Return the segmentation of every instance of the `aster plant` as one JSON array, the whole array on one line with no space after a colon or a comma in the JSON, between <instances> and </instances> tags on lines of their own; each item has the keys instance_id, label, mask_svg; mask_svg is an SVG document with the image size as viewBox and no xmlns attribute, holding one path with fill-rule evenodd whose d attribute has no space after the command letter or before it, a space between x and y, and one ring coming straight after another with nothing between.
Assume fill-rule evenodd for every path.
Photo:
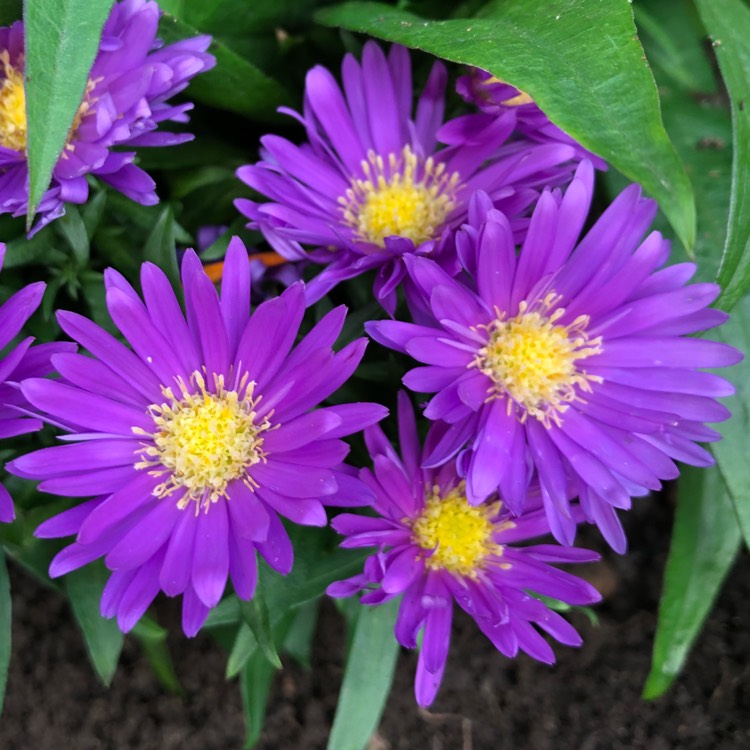
<instances>
[{"instance_id":1,"label":"aster plant","mask_svg":"<svg viewBox=\"0 0 750 750\"><path fill-rule=\"evenodd\" d=\"M360 477L373 490L375 517L342 513L333 520L334 529L345 536L343 548L376 547L379 551L366 559L362 573L328 587L329 596L342 597L364 590L360 603L373 606L401 596L394 635L402 646L414 649L422 633L415 683L416 700L421 707L432 704L443 677L449 646L454 602L474 619L480 630L504 656L514 657L520 650L543 662L554 663L554 652L538 630L545 632L564 645L579 646L583 641L572 626L532 593L547 595L572 606L599 602L600 596L590 584L549 564L597 561L598 555L587 550L546 544L518 545L550 532L538 495L521 519L512 516L501 497L494 495L477 505L468 503L465 481L458 476L454 461L436 469L422 467L439 431L433 428L426 438L424 454L420 445L413 410L405 394L400 392L398 417L402 456L396 453L379 426L368 428L364 434L375 468L362 470Z\"/></svg>"},{"instance_id":2,"label":"aster plant","mask_svg":"<svg viewBox=\"0 0 750 750\"><path fill-rule=\"evenodd\" d=\"M750 408L747 326L750 319L744 77L750 16L740 0L505 0L501 3L243 2L239 0L33 0L0 4L0 241L7 243L0 282L0 449L5 470L0 491L0 707L11 648L11 583L16 641L9 682L40 695L33 708L14 695L0 724L0 748L18 743L10 728L22 721L36 747L35 726L59 726L44 692L45 659L64 659L64 617L76 620L96 674L109 685L125 643L128 661L140 647L167 690L178 690L186 665L168 656L173 644L196 661L209 648L226 650L226 678L238 678L249 748L265 732L265 745L355 750L412 740L419 746L578 746L585 740L558 715L582 716L639 699L624 673L613 696L604 692L600 654L645 654L656 631L645 696L659 697L676 677L750 528L746 450ZM660 714L688 710L713 690L713 672L696 664L678 692L629 722L602 720L600 743L638 747ZM206 720L189 726L195 744L239 746L233 700L216 707L206 679ZM69 602L48 618L57 640L49 648L36 620L31 650L26 625L29 574ZM261 722L291 699L295 715L333 721L319 733L310 722ZM314 671L310 679L280 682L273 675L292 660ZM127 740L114 720L98 730L97 742L112 746ZM730 659L720 658L723 692L737 691ZM735 630L718 620L711 629L728 649ZM92 740L76 728L69 741L87 747ZM148 728L134 707L131 725Z\"/></svg>"},{"instance_id":3,"label":"aster plant","mask_svg":"<svg viewBox=\"0 0 750 750\"><path fill-rule=\"evenodd\" d=\"M134 163L137 147L161 147L180 144L193 139L190 133L172 133L157 129L162 122L187 122L192 103L171 103L170 99L185 88L192 77L214 66L215 58L206 51L212 39L204 35L163 47L156 35L160 12L157 3L149 0L127 0L115 3L103 31L99 51L89 74L84 95L71 126L63 151L53 171L51 184L39 203L36 230L65 213L65 203L84 204L90 194L86 175L94 175L129 198L143 205L152 205L158 202L153 179ZM20 21L0 29L0 201L0 213L26 215L28 204L27 124L24 73L24 24Z\"/></svg>"},{"instance_id":4,"label":"aster plant","mask_svg":"<svg viewBox=\"0 0 750 750\"><path fill-rule=\"evenodd\" d=\"M578 498L585 515L617 551L624 552L627 543L615 510L629 508L631 495L642 495L679 475L674 459L698 466L711 466L714 458L696 443L716 441L722 436L704 423L725 421L731 414L715 397L732 395L732 384L703 368L718 368L738 363L743 354L727 344L687 336L720 325L729 317L723 311L707 308L721 290L716 284L688 284L697 267L692 262L665 267L671 245L656 231L642 239L657 210L635 185L622 192L580 241L593 193L593 167L584 160L565 194L545 190L534 211L526 239L517 253L508 220L481 192L474 197L473 218L456 237L468 276L452 278L426 257L406 260L412 277L434 314L429 325L397 321L374 321L366 327L375 340L403 351L425 366L409 371L403 382L417 392L436 393L425 408L425 416L451 425L425 458L425 465L435 467L456 456L473 505L500 491L515 515L524 515L529 488L538 480L550 527L560 543L572 544L577 525L569 500Z\"/></svg>"},{"instance_id":5,"label":"aster plant","mask_svg":"<svg viewBox=\"0 0 750 750\"><path fill-rule=\"evenodd\" d=\"M305 308L303 284L298 283L250 314L250 267L245 247L239 241L229 246L220 297L193 251L184 257L182 279L186 302L185 317L163 271L147 263L142 270L143 301L117 271L107 273L107 305L113 320L132 347L131 351L84 317L60 311L57 318L64 331L93 355L61 354L52 358L61 380L27 378L21 391L41 416L65 428L65 444L20 456L8 465L9 472L40 481L39 490L72 497L92 497L43 523L35 533L44 538L76 535L76 540L53 559L49 574L55 578L103 556L112 574L102 596L102 612L127 632L138 621L159 591L183 597L183 630L193 636L222 596L229 575L240 598L252 599L257 579L256 549L271 567L285 575L293 566L293 549L278 514L302 524L321 526L327 522L323 504L361 505L368 501L368 491L341 466L349 447L339 439L382 419L386 409L371 403L347 404L312 410L350 377L364 353L365 340L356 340L335 354L331 348L345 320L342 308L329 312L298 345L293 347Z\"/></svg>"},{"instance_id":6,"label":"aster plant","mask_svg":"<svg viewBox=\"0 0 750 750\"><path fill-rule=\"evenodd\" d=\"M453 266L452 230L466 218L469 198L477 188L487 192L498 207L514 219L519 219L538 194L536 188L568 179L576 152L571 145L551 142L537 143L521 137L512 140L517 116L511 108L494 118L471 115L444 121L446 73L443 63L435 62L413 112L411 60L407 49L394 45L386 53L374 42L365 43L360 64L353 55L347 55L342 65L343 90L328 70L318 65L307 74L303 114L287 111L305 126L309 141L300 147L276 135L262 137L263 160L239 169L237 176L269 201L237 200L237 206L277 252L292 260L306 259L327 266L308 287L308 301L314 302L341 281L377 268L373 293L390 314L395 310L397 288L404 277L403 257L413 254L426 255ZM519 220L514 226L522 233L525 222Z\"/></svg>"}]
</instances>

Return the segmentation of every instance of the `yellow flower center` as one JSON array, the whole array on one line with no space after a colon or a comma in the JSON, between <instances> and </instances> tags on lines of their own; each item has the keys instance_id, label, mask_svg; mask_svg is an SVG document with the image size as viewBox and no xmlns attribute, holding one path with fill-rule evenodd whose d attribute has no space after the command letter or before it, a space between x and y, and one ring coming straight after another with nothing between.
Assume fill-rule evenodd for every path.
<instances>
[{"instance_id":1,"label":"yellow flower center","mask_svg":"<svg viewBox=\"0 0 750 750\"><path fill-rule=\"evenodd\" d=\"M580 316L567 326L556 323L566 313L563 307L547 313L560 299L551 293L541 304L541 311L530 311L526 303L521 301L517 316L508 319L498 312L498 317L486 327L490 338L472 363L494 381L488 400L508 395L508 414L512 409L514 401L523 409L522 422L530 415L538 419L548 428L552 422L561 424L560 414L567 409L569 403L579 398L577 389L591 392L590 382L601 382L599 377L587 373L578 366L579 361L602 352L601 338L590 339L585 330L589 322L588 316Z\"/></svg>"},{"instance_id":2,"label":"yellow flower center","mask_svg":"<svg viewBox=\"0 0 750 750\"><path fill-rule=\"evenodd\" d=\"M416 246L438 236L446 219L456 205L455 196L459 183L458 172L447 175L445 163L436 163L431 156L422 161L407 144L400 154L389 153L387 160L371 151L361 165L366 179L353 179L351 188L338 200L342 207L344 223L353 229L358 241L385 248L385 238L395 235L411 239Z\"/></svg>"},{"instance_id":3,"label":"yellow flower center","mask_svg":"<svg viewBox=\"0 0 750 750\"><path fill-rule=\"evenodd\" d=\"M3 50L0 54L0 62L3 67L4 78L0 88L0 145L21 152L25 151L27 137L25 95L23 73L15 68L10 64L8 50Z\"/></svg>"},{"instance_id":4,"label":"yellow flower center","mask_svg":"<svg viewBox=\"0 0 750 750\"><path fill-rule=\"evenodd\" d=\"M23 71L14 67L10 62L8 50L3 50L0 54L0 63L4 77L0 83L0 145L19 152L25 152L27 144L27 124L25 91ZM78 128L82 120L91 110L96 100L90 96L97 81L89 80L86 85L84 97L76 113L68 135L67 142L71 140ZM68 142L66 149L72 149Z\"/></svg>"},{"instance_id":5,"label":"yellow flower center","mask_svg":"<svg viewBox=\"0 0 750 750\"><path fill-rule=\"evenodd\" d=\"M498 511L498 504L474 506L469 505L465 493L465 483L463 482L445 496L441 496L438 488L434 487L426 500L425 508L412 527L414 541L422 548L435 552L425 560L429 569L444 569L463 576L475 578L487 555L502 555L502 547L492 541L493 526L490 517Z\"/></svg>"},{"instance_id":6,"label":"yellow flower center","mask_svg":"<svg viewBox=\"0 0 750 750\"><path fill-rule=\"evenodd\" d=\"M214 392L209 392L202 374L196 370L190 378L198 390L188 388L182 380L178 380L179 396L169 386L161 389L168 402L149 405L149 411L154 421L155 428L152 434L136 427L133 432L152 438L139 451L143 459L135 464L135 469L150 469L153 475L167 478L153 490L156 497L165 497L182 488L186 490L178 505L183 510L193 500L196 504L196 513L202 507L206 510L221 497L226 497L228 484L239 478L251 489L256 486L247 472L250 467L265 459L262 433L271 427L267 417L258 421L255 409L259 400L253 398L254 382L246 383L246 377L241 380L236 390L225 390L223 376L214 375Z\"/></svg>"}]
</instances>

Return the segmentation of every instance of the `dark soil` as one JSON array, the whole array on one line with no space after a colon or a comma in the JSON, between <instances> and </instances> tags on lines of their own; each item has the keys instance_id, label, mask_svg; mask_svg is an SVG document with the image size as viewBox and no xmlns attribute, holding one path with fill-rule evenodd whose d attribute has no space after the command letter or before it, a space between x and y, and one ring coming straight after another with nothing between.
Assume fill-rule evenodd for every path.
<instances>
[{"instance_id":1,"label":"dark soil","mask_svg":"<svg viewBox=\"0 0 750 750\"><path fill-rule=\"evenodd\" d=\"M595 628L582 616L574 616L586 642L581 650L558 648L559 664L551 669L522 656L512 663L497 654L469 620L458 619L442 691L429 713L416 709L411 685L416 661L414 654L402 654L381 727L370 743L370 750L615 750L628 748L725 750L750 747L750 558L745 553L737 563L681 677L665 697L647 704L638 697L648 672L660 583L668 546L671 512L662 501L643 501L627 520L632 552L621 558L608 554L603 564L587 570L587 576L604 591L609 603L599 608L600 624ZM243 745L243 720L237 684L224 682L225 655L206 634L189 641L175 634L171 643L179 674L188 695L184 699L163 693L136 644L127 638L120 669L109 691L99 685L87 661L84 646L65 602L16 571L14 575L13 655L5 711L0 722L0 749L11 750L238 750ZM266 724L259 746L262 750L324 749L342 673L343 625L332 605L323 608L313 651L313 670L308 672L292 664L279 673L273 687Z\"/></svg>"}]
</instances>

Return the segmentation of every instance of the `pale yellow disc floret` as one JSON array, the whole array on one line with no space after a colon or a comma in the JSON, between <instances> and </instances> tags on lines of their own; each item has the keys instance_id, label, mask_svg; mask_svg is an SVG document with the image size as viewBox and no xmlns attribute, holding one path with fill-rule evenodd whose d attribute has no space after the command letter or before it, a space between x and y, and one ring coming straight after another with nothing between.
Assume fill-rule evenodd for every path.
<instances>
[{"instance_id":1,"label":"pale yellow disc floret","mask_svg":"<svg viewBox=\"0 0 750 750\"><path fill-rule=\"evenodd\" d=\"M0 89L0 143L3 147L22 152L26 150L27 131L25 93L23 73L10 64L8 50L3 50L0 54L0 63L2 64L4 77Z\"/></svg>"},{"instance_id":2,"label":"pale yellow disc floret","mask_svg":"<svg viewBox=\"0 0 750 750\"><path fill-rule=\"evenodd\" d=\"M423 549L434 552L426 560L427 567L434 570L443 569L462 576L474 578L489 556L502 554L502 548L491 539L495 530L491 519L499 510L499 503L472 506L468 503L465 492L465 483L463 482L442 496L438 487L434 487L426 499L425 508L412 526L414 542Z\"/></svg>"},{"instance_id":3,"label":"pale yellow disc floret","mask_svg":"<svg viewBox=\"0 0 750 750\"><path fill-rule=\"evenodd\" d=\"M361 164L365 179L352 179L351 188L338 200L342 207L344 223L353 229L358 241L384 247L386 238L394 235L410 239L417 245L438 237L447 218L456 205L455 196L459 186L459 173L447 174L445 164L436 162L431 156L422 161L407 144L399 155L392 153L385 159L371 151Z\"/></svg>"},{"instance_id":4,"label":"pale yellow disc floret","mask_svg":"<svg viewBox=\"0 0 750 750\"><path fill-rule=\"evenodd\" d=\"M10 62L8 50L3 50L0 54L0 63L3 77L0 83L0 145L18 152L25 152L27 144L27 122L25 88L23 71L13 66ZM62 158L66 158L66 152L73 148L70 143L82 120L90 111L95 101L91 94L96 82L90 79L87 83L82 102L77 111L70 129Z\"/></svg>"},{"instance_id":5,"label":"pale yellow disc floret","mask_svg":"<svg viewBox=\"0 0 750 750\"><path fill-rule=\"evenodd\" d=\"M226 390L223 376L213 375L214 387L210 393L202 374L196 370L190 378L194 388L189 388L182 380L178 380L179 395L167 386L162 391L168 402L149 405L149 412L154 421L154 431L150 433L135 427L134 432L151 437L151 441L143 443L139 452L143 460L137 462L134 468L150 470L153 475L167 477L152 493L158 497L165 497L181 489L186 490L179 502L179 507L185 509L191 501L196 503L196 513L201 506L206 510L221 497L226 497L229 483L240 478L250 489L255 485L248 473L249 468L265 459L262 433L271 427L267 416L260 420L255 411L258 401L253 398L254 383L242 379L235 390Z\"/></svg>"},{"instance_id":6,"label":"pale yellow disc floret","mask_svg":"<svg viewBox=\"0 0 750 750\"><path fill-rule=\"evenodd\" d=\"M525 302L521 302L517 316L508 318L498 311L496 319L486 327L489 341L477 354L471 365L477 367L493 381L488 400L508 396L508 413L516 403L522 410L521 421L531 415L548 427L553 423L560 424L560 416L568 407L569 403L580 398L577 390L591 391L591 382L601 382L599 378L580 368L580 361L602 352L601 338L591 339L586 332L589 321L588 316L580 316L567 326L557 323L566 311L559 307L550 313L558 301L557 295L550 294L540 304L538 309L530 310Z\"/></svg>"}]
</instances>

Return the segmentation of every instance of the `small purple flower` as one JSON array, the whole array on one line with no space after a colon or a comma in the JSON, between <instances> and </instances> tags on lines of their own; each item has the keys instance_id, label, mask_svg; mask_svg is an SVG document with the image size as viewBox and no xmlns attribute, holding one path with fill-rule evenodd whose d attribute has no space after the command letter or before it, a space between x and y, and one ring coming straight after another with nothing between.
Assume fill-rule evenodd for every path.
<instances>
[{"instance_id":1,"label":"small purple flower","mask_svg":"<svg viewBox=\"0 0 750 750\"><path fill-rule=\"evenodd\" d=\"M641 198L639 186L631 185L609 207L582 240L577 240L588 215L593 185L593 168L583 161L563 198L557 191L545 191L538 201L523 248L517 253L507 219L478 194L472 208L473 221L458 232L457 243L470 286L449 276L427 258L407 258L410 272L433 316L425 325L393 321L371 322L366 329L378 342L407 353L426 366L413 369L403 379L409 389L435 394L424 411L429 419L446 421L451 427L426 457L426 466L438 466L458 453L459 472L466 478L469 500L476 504L498 491L515 514L522 514L530 480L538 478L547 515L556 539L570 545L577 529L568 500L578 495L586 519L597 524L612 547L621 553L627 545L614 508L630 508L630 497L661 488L661 480L674 479L679 473L673 459L701 467L714 463L710 454L695 443L720 440L720 434L703 423L727 420L730 411L715 399L734 392L728 381L701 369L722 367L741 361L742 354L728 345L689 336L724 323L728 315L708 307L720 291L716 284L687 284L697 268L692 262L665 267L671 246L655 231L641 241L657 210L655 202Z\"/></svg>"},{"instance_id":2,"label":"small purple flower","mask_svg":"<svg viewBox=\"0 0 750 750\"><path fill-rule=\"evenodd\" d=\"M419 630L424 630L415 683L416 701L422 706L431 705L440 685L448 653L454 601L468 613L500 652L511 658L520 650L545 663L555 662L554 652L537 628L566 645L579 646L583 642L573 626L532 594L551 597L572 605L587 605L601 600L597 591L588 583L549 564L597 561L598 555L587 550L547 544L517 547L513 545L550 532L543 510L530 508L522 518L513 518L499 499L473 506L466 500L465 483L459 478L451 461L438 470L420 468L423 456L417 435L413 411L404 392L399 395L399 433L402 456L398 456L379 427L368 428L364 433L374 464L374 471L362 470L361 477L374 491L377 517L347 514L338 515L331 523L346 538L341 547L379 547L378 552L367 559L362 574L333 584L327 590L330 596L345 597L365 589L361 602L375 606L402 594L394 635L402 646L415 649ZM428 435L424 452L429 453L442 427L435 424Z\"/></svg>"},{"instance_id":3,"label":"small purple flower","mask_svg":"<svg viewBox=\"0 0 750 750\"><path fill-rule=\"evenodd\" d=\"M156 131L163 121L186 122L191 103L170 104L168 100L186 87L192 77L214 66L216 60L206 52L211 40L208 36L195 37L162 47L156 36L160 10L156 2L144 0L124 0L115 4L104 27L100 48L90 74L83 99L75 118L63 152L53 172L52 181L39 206L40 219L34 231L64 214L64 203L84 203L89 195L86 175L93 174L133 200L146 205L158 203L154 183L148 174L134 164L135 151L110 150L116 146L169 146L191 140L193 135ZM0 29L0 213L26 214L28 201L27 134L24 81L24 29L22 21Z\"/></svg>"},{"instance_id":4,"label":"small purple flower","mask_svg":"<svg viewBox=\"0 0 750 750\"><path fill-rule=\"evenodd\" d=\"M44 377L53 371L49 358L54 354L74 350L74 345L67 343L51 343L32 346L34 338L28 337L17 343L0 360L0 439L9 438L39 430L42 426L41 420L29 415L30 406L18 385L21 380L31 377ZM36 282L23 288L11 296L0 308L0 350L4 349L19 333L41 302L45 287L44 282ZM14 520L15 516L12 499L5 487L0 482L0 522L8 523ZM3 264L6 247L4 243L0 243L0 270Z\"/></svg>"},{"instance_id":5,"label":"small purple flower","mask_svg":"<svg viewBox=\"0 0 750 750\"><path fill-rule=\"evenodd\" d=\"M576 149L561 143L536 144L522 139L508 142L515 129L516 114L511 110L477 130L461 117L443 124L446 71L442 63L436 61L413 114L411 64L407 49L392 45L387 57L375 42L366 42L361 63L348 54L342 64L343 92L329 71L318 65L307 74L303 115L286 110L306 127L308 143L299 147L281 137L269 135L262 138L263 158L259 163L239 168L238 177L270 201L264 203L243 199L236 200L238 209L252 220L249 226L260 229L274 249L291 260L307 258L328 267L308 285L308 301L315 302L340 281L377 268L375 295L391 314L397 301L395 291L405 274L401 259L410 253L426 254L447 264L453 263L452 230L465 220L469 197L478 188L488 193L497 207L513 218L521 216L537 197L537 187L569 180ZM513 226L521 232L527 220L519 219ZM308 253L302 245L314 246ZM438 141L448 145L439 150Z\"/></svg>"},{"instance_id":6,"label":"small purple flower","mask_svg":"<svg viewBox=\"0 0 750 750\"><path fill-rule=\"evenodd\" d=\"M466 101L475 104L485 114L476 116L473 121L475 129L479 131L485 127L492 117L502 116L508 109L516 110L516 129L519 134L541 143L557 142L569 145L576 149L576 159L590 159L597 169L607 170L606 162L583 147L577 141L551 122L534 100L528 94L480 69L472 68L469 73L459 78L456 84L456 90Z\"/></svg>"},{"instance_id":7,"label":"small purple flower","mask_svg":"<svg viewBox=\"0 0 750 750\"><path fill-rule=\"evenodd\" d=\"M327 520L323 504L354 505L370 502L370 491L342 464L349 447L341 439L383 418L387 410L377 404L357 403L314 409L348 379L362 358L366 342L360 338L336 353L331 348L343 325L345 309L332 310L294 347L305 308L303 284L296 284L250 313L250 271L246 248L236 239L229 246L220 298L194 251L186 252L181 269L187 309L185 317L163 272L148 262L142 268L143 301L121 275L111 269L106 273L108 310L132 350L84 317L68 312L57 313L61 328L93 355L69 354L52 357L62 381L28 379L22 385L23 396L51 422L66 430L65 445L39 450L16 459L7 468L17 475L41 481L40 491L90 499L43 523L35 532L40 538L76 535L76 540L55 557L49 571L55 578L103 556L112 573L101 600L102 615L116 618L124 632L133 627L161 588L168 596L183 595L183 629L192 637L221 597L229 574L238 597L251 599L257 579L256 550L280 574L291 571L294 551L278 515L304 525L324 526Z\"/></svg>"}]
</instances>

